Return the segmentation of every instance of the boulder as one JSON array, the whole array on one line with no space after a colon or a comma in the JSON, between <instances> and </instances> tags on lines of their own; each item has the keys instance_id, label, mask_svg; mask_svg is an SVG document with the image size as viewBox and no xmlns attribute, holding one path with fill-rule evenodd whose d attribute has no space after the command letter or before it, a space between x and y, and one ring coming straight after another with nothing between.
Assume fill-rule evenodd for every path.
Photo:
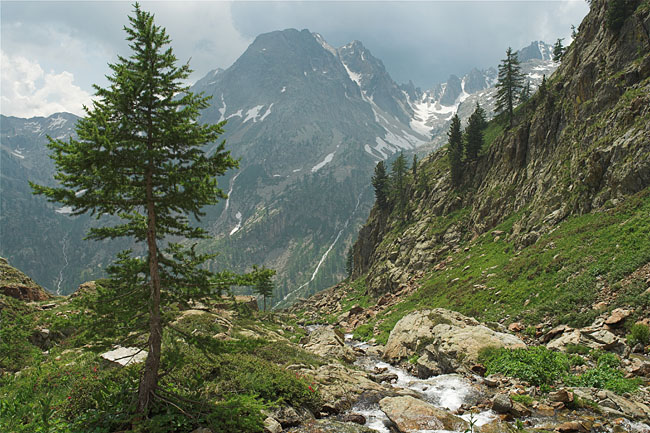
<instances>
[{"instance_id":1,"label":"boulder","mask_svg":"<svg viewBox=\"0 0 650 433\"><path fill-rule=\"evenodd\" d=\"M421 354L422 361L418 360L418 368L423 376L428 371L435 375L439 372L446 373L456 372L462 364L470 365L478 362L478 354L481 349L487 347L507 347L511 348L526 347L525 343L514 335L495 331L480 324L475 319L464 316L459 313L443 309L422 310L411 313L401 319L395 326L390 335L384 351L384 359L394 362L416 354Z\"/></svg>"},{"instance_id":2,"label":"boulder","mask_svg":"<svg viewBox=\"0 0 650 433\"><path fill-rule=\"evenodd\" d=\"M348 414L342 417L341 421L346 422L355 423L360 425L364 425L366 422L366 418L364 415L360 414L352 413L353 414Z\"/></svg>"},{"instance_id":3,"label":"boulder","mask_svg":"<svg viewBox=\"0 0 650 433\"><path fill-rule=\"evenodd\" d=\"M577 433L588 432L589 430L578 421L570 421L559 424L554 430L560 433Z\"/></svg>"},{"instance_id":4,"label":"boulder","mask_svg":"<svg viewBox=\"0 0 650 433\"><path fill-rule=\"evenodd\" d=\"M138 348L132 347L118 347L108 352L101 354L100 357L112 364L119 366L124 366L146 361L147 352Z\"/></svg>"},{"instance_id":5,"label":"boulder","mask_svg":"<svg viewBox=\"0 0 650 433\"><path fill-rule=\"evenodd\" d=\"M497 413L502 414L506 414L510 412L513 407L513 404L509 396L505 394L496 394L493 398L491 403L492 409Z\"/></svg>"},{"instance_id":6,"label":"boulder","mask_svg":"<svg viewBox=\"0 0 650 433\"><path fill-rule=\"evenodd\" d=\"M349 346L345 345L343 336L336 332L332 326L324 326L316 329L310 334L307 341L303 346L304 349L325 358L331 358L340 359L348 362L352 362L357 358L354 352Z\"/></svg>"},{"instance_id":7,"label":"boulder","mask_svg":"<svg viewBox=\"0 0 650 433\"><path fill-rule=\"evenodd\" d=\"M271 417L283 427L292 427L314 418L313 414L308 409L302 408L296 409L290 406L283 406L272 410Z\"/></svg>"},{"instance_id":8,"label":"boulder","mask_svg":"<svg viewBox=\"0 0 650 433\"><path fill-rule=\"evenodd\" d=\"M303 424L291 430L294 433L376 433L376 431L356 423L336 421L336 420L329 418L314 420Z\"/></svg>"},{"instance_id":9,"label":"boulder","mask_svg":"<svg viewBox=\"0 0 650 433\"><path fill-rule=\"evenodd\" d=\"M271 417L267 417L264 421L264 432L267 433L281 433L282 431L282 426L278 421Z\"/></svg>"},{"instance_id":10,"label":"boulder","mask_svg":"<svg viewBox=\"0 0 650 433\"><path fill-rule=\"evenodd\" d=\"M621 308L617 308L611 312L610 316L606 319L604 323L611 327L616 327L622 325L625 320L633 311Z\"/></svg>"},{"instance_id":11,"label":"boulder","mask_svg":"<svg viewBox=\"0 0 650 433\"><path fill-rule=\"evenodd\" d=\"M379 402L381 409L397 427L399 431L404 433L413 432L421 430L442 430L463 431L468 428L469 424L463 419L416 398L409 396L403 396L399 397L386 397Z\"/></svg>"},{"instance_id":12,"label":"boulder","mask_svg":"<svg viewBox=\"0 0 650 433\"><path fill-rule=\"evenodd\" d=\"M326 412L337 413L350 409L359 397L373 395L380 396L384 396L392 392L392 388L387 388L371 380L368 373L351 369L339 363L330 363L319 367L314 370L307 367L299 371L304 374L313 378L314 381L319 384L319 392L323 400L323 407ZM379 401L377 396L374 401Z\"/></svg>"},{"instance_id":13,"label":"boulder","mask_svg":"<svg viewBox=\"0 0 650 433\"><path fill-rule=\"evenodd\" d=\"M547 348L556 350L565 351L568 345L580 345L595 349L613 351L622 354L626 347L625 341L604 328L593 326L580 329L575 329L569 332L565 332L559 337L547 344Z\"/></svg>"}]
</instances>

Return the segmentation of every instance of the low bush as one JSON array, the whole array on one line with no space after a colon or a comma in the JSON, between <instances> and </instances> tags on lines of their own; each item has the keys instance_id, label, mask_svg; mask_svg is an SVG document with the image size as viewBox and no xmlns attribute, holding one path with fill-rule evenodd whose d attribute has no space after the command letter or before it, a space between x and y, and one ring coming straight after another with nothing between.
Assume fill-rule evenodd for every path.
<instances>
[{"instance_id":1,"label":"low bush","mask_svg":"<svg viewBox=\"0 0 650 433\"><path fill-rule=\"evenodd\" d=\"M481 351L479 355L480 362L483 362L487 369L487 374L500 373L510 376L519 378L528 382L534 385L540 385L544 384L549 385L568 371L569 367L569 360L565 354L558 352L553 352L542 346L535 346L523 349L488 348Z\"/></svg>"},{"instance_id":2,"label":"low bush","mask_svg":"<svg viewBox=\"0 0 650 433\"><path fill-rule=\"evenodd\" d=\"M640 324L634 324L630 329L630 333L626 337L627 341L630 346L634 346L639 343L645 346L650 342L650 328L646 325L638 323Z\"/></svg>"}]
</instances>

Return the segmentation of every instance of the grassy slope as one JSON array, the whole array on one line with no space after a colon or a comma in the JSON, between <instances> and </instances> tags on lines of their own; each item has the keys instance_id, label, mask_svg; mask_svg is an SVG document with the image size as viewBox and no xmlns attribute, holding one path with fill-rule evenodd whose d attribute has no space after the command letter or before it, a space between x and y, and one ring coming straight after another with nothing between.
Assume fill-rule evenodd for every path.
<instances>
[{"instance_id":1,"label":"grassy slope","mask_svg":"<svg viewBox=\"0 0 650 433\"><path fill-rule=\"evenodd\" d=\"M421 280L422 288L396 306L390 308L356 331L358 336L370 338L374 326L376 339L383 343L396 322L410 311L421 308L444 307L486 320L498 320L507 316L511 322L520 318L531 324L537 323L547 314L553 321L577 325L587 325L599 312L589 308L597 300L601 288L618 292L618 296L611 308L621 303L642 305L650 309L650 294L644 293L645 286L641 280L624 286L619 281L650 260L650 188L605 211L570 217L558 225L555 230L541 237L536 244L517 252L507 237L518 215L514 215L490 232L465 245L468 250L449 254L450 264L443 270L431 271ZM356 298L364 289L358 286L347 297ZM504 231L503 235L495 236L493 231Z\"/></svg>"},{"instance_id":2,"label":"grassy slope","mask_svg":"<svg viewBox=\"0 0 650 433\"><path fill-rule=\"evenodd\" d=\"M205 337L210 344L188 345L168 330L164 335L160 400L156 398L150 418L139 425L140 432L154 431L185 432L200 426L210 426L216 431L249 432L261 431L264 417L260 410L286 404L318 410L321 401L316 386L308 377L299 376L287 366L292 365L321 365L326 361L303 350L292 343L304 336L304 331L281 320L279 316L253 312L241 306L225 315L219 312L185 316L176 323L176 328L198 338ZM23 432L69 432L82 431L107 432L129 430L138 424L132 417L141 365L115 369L101 359L92 337L83 331L86 319L78 299L68 301L58 297L55 309L42 311L0 295L1 317L3 325L0 342L8 342L8 347L0 345L0 431ZM37 329L48 328L51 332L53 345L46 353L31 343L30 337ZM216 319L220 316L232 324L229 335L233 340L225 341L212 337L227 330L223 322Z\"/></svg>"}]
</instances>

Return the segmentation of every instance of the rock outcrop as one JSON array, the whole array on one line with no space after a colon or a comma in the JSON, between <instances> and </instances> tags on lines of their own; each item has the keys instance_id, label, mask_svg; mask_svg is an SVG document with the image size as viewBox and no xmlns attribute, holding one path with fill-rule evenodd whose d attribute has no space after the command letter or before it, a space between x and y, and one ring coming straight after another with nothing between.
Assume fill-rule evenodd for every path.
<instances>
[{"instance_id":1,"label":"rock outcrop","mask_svg":"<svg viewBox=\"0 0 650 433\"><path fill-rule=\"evenodd\" d=\"M386 397L379 402L381 409L397 427L399 431L405 433L426 430L438 430L465 431L468 426L468 422L442 409L436 407L428 403L410 396L400 396L398 397Z\"/></svg>"},{"instance_id":2,"label":"rock outcrop","mask_svg":"<svg viewBox=\"0 0 650 433\"><path fill-rule=\"evenodd\" d=\"M44 301L50 299L51 295L43 288L37 284L30 278L22 272L15 268L9 265L8 261L4 258L0 257L0 293L24 301Z\"/></svg>"},{"instance_id":3,"label":"rock outcrop","mask_svg":"<svg viewBox=\"0 0 650 433\"><path fill-rule=\"evenodd\" d=\"M353 350L345 344L343 335L338 332L331 326L323 326L316 329L309 335L308 340L303 346L304 349L325 358L332 359L339 359L348 362L353 362L356 358Z\"/></svg>"},{"instance_id":4,"label":"rock outcrop","mask_svg":"<svg viewBox=\"0 0 650 433\"><path fill-rule=\"evenodd\" d=\"M473 318L466 317L459 313L443 309L415 311L402 318L395 326L390 335L383 354L386 360L393 362L414 356L419 356L417 363L419 376L426 377L437 374L455 372L474 363L478 362L478 354L481 349L487 347L506 347L511 348L526 347L525 343L517 337L509 333L495 331L481 324Z\"/></svg>"},{"instance_id":5,"label":"rock outcrop","mask_svg":"<svg viewBox=\"0 0 650 433\"><path fill-rule=\"evenodd\" d=\"M442 263L451 251L477 236L487 232L510 217L516 216L511 231L503 234L519 249L535 244L538 239L568 217L602 210L650 186L650 28L650 11L637 0L630 3L637 10L628 17L620 30L615 31L606 26L607 1L594 1L573 42L555 73L549 78L546 90L535 95L515 117L512 126L494 140L484 154L466 166L460 189L451 185L445 148L429 156L419 169L429 172L428 188L409 187L410 214L406 225L403 215L374 207L353 248L354 264L353 277L365 275L371 293L377 296L397 290L413 275Z\"/></svg>"}]
</instances>

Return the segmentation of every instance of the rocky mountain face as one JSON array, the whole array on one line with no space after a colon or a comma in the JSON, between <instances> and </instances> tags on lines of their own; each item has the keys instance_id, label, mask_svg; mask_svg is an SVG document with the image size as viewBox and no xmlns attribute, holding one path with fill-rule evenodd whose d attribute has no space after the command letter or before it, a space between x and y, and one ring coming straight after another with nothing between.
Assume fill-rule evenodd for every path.
<instances>
[{"instance_id":1,"label":"rocky mountain face","mask_svg":"<svg viewBox=\"0 0 650 433\"><path fill-rule=\"evenodd\" d=\"M409 128L411 112L406 98L378 60L358 40L339 49L332 48L319 34L291 29L260 35L228 70L211 72L191 89L213 96L213 105L203 113L202 122L227 121L225 138L234 156L241 159L240 169L230 175L223 184L231 198L211 210L205 220L215 237L202 247L222 252L212 265L216 269L224 267L246 268L254 264L263 264L278 270L276 303L285 297L288 302L299 292L310 293L328 286L344 276L344 257L357 229L367 214L372 202L372 194L368 187L368 177L377 161L401 150L412 150L428 141L428 136Z\"/></svg>"},{"instance_id":2,"label":"rocky mountain face","mask_svg":"<svg viewBox=\"0 0 650 433\"><path fill-rule=\"evenodd\" d=\"M376 297L399 290L410 284L423 285L427 296L452 296L444 300L424 299L425 295L413 295L417 302L460 305L476 314L499 310L498 303L508 304L505 287L511 287L518 307L502 307L517 311L550 308L567 311L557 303L568 302L569 292L580 292L585 298L572 299L586 315L596 301L613 302L611 294L627 284L625 278L650 261L645 223L642 215L647 211L650 180L650 11L642 4L628 17L619 32L611 30L605 23L606 2L594 2L575 39L543 93L538 91L530 101L518 109L512 129L498 119L490 124L488 142L478 160L467 162L461 187L451 186L445 148L430 155L418 170L429 175L428 189L411 188L412 219L374 208L354 247L354 278L365 278L368 293ZM517 266L537 268L525 260L544 262L548 253L548 266L523 276ZM504 260L491 267L482 263L495 247ZM610 237L613 245L587 251L600 237ZM612 220L608 228L594 222ZM635 279L641 290L647 281ZM503 289L494 284L503 276ZM606 265L589 265L595 260ZM524 289L532 281L538 285ZM571 238L571 244L560 245Z\"/></svg>"},{"instance_id":3,"label":"rocky mountain face","mask_svg":"<svg viewBox=\"0 0 650 433\"><path fill-rule=\"evenodd\" d=\"M344 265L346 252L374 202L369 182L375 163L401 151L422 153L442 145L449 119L457 110L465 120L478 100L491 113L496 71L474 69L461 78L455 76L425 93L411 84L397 86L382 63L357 40L337 49L315 33L290 29L260 35L231 68L211 71L191 89L212 96L212 104L203 114L202 121L214 123L227 120L224 137L234 156L241 159L240 168L220 179L220 186L231 198L209 209L201 224L209 230L213 238L201 244L202 249L221 253L210 265L215 271L224 268L243 270L260 263L278 270L276 300L286 303L331 285L345 276ZM27 180L47 184L52 182L53 164L46 154L47 135L60 139L73 133L75 116L62 113L45 118L23 119L2 117L3 185L3 229L3 244L0 251L47 288L64 293L86 280L102 276L102 270L119 249L128 247L128 243L104 243L101 248L82 240L85 229L94 222L86 216L71 217L66 209L59 209L32 195ZM556 66L541 57L525 62L534 84ZM34 261L34 250L54 251L46 259Z\"/></svg>"},{"instance_id":4,"label":"rocky mountain face","mask_svg":"<svg viewBox=\"0 0 650 433\"><path fill-rule=\"evenodd\" d=\"M46 185L53 184L54 166L46 149L47 136L57 139L65 139L74 133L74 126L78 118L71 113L56 113L46 118L38 117L28 119L0 116L0 157L3 165L0 174L0 239L0 253L16 266L26 272L40 284L55 293L66 293L79 284L102 274L102 269L125 244L105 242L99 246L83 240L86 228L95 223L93 219L87 216L71 217L70 210L47 203L42 197L33 196L28 181Z\"/></svg>"}]
</instances>

